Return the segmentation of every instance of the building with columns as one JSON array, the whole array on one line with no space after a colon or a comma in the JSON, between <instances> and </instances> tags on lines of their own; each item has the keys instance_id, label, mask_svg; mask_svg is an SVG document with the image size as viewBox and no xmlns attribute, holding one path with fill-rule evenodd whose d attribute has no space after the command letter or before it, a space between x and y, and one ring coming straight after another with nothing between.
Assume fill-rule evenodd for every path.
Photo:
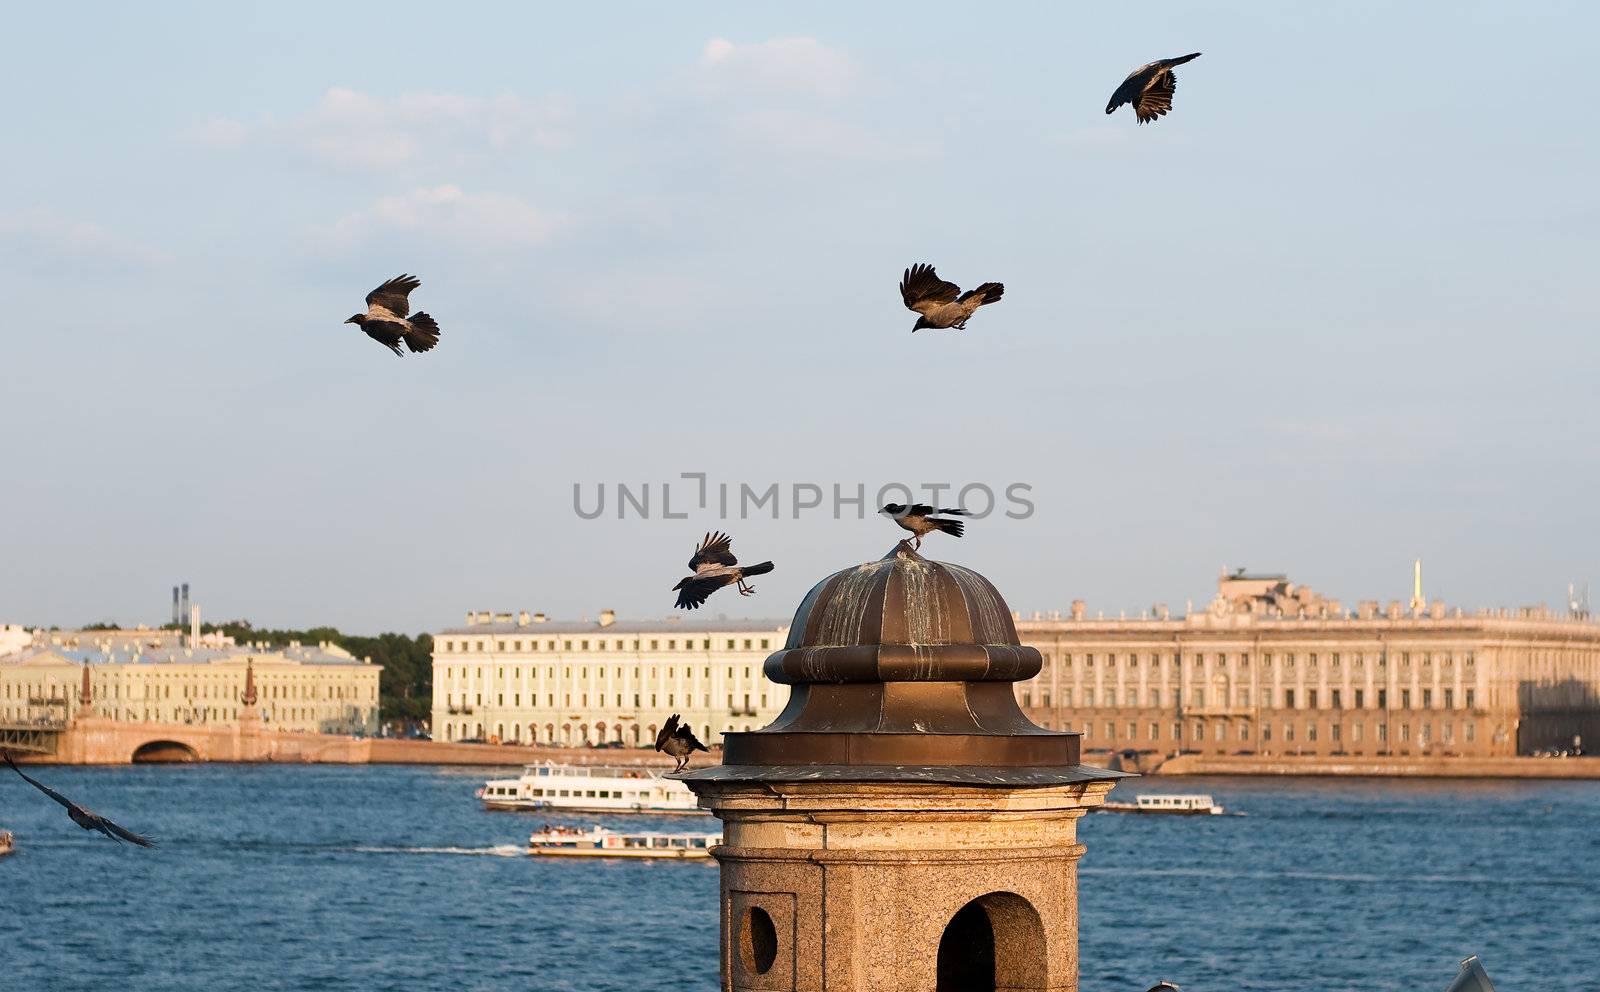
<instances>
[{"instance_id":1,"label":"building with columns","mask_svg":"<svg viewBox=\"0 0 1600 992\"><path fill-rule=\"evenodd\" d=\"M1497 756L1573 747L1575 737L1589 750L1600 748L1600 622L1557 616L1543 607L1466 612L1417 599L1413 609L1368 600L1349 610L1280 575L1252 575L1242 571L1223 574L1210 607L1176 619L1159 606L1140 619L1090 619L1080 600L1067 617L1018 619L1019 637L1045 655L1042 671L1016 690L1025 713L1045 727L1083 731L1086 751L1285 755Z\"/></svg>"},{"instance_id":2,"label":"building with columns","mask_svg":"<svg viewBox=\"0 0 1600 992\"><path fill-rule=\"evenodd\" d=\"M330 643L273 648L262 645L238 645L218 635L208 635L198 647L183 646L178 633L170 631L39 631L28 647L0 657L0 723L16 726L66 724L82 707L85 676L97 715L115 722L226 725L239 722L247 675L253 671L257 714L266 729L328 733L375 732L378 724L380 666L357 658Z\"/></svg>"},{"instance_id":3,"label":"building with columns","mask_svg":"<svg viewBox=\"0 0 1600 992\"><path fill-rule=\"evenodd\" d=\"M786 638L786 624L775 621L684 618L638 621L620 620L608 609L593 621L551 621L542 614L471 612L465 625L433 634L433 732L436 740L482 740L581 746L608 742L632 746L653 745L657 729L675 712L710 746L726 731L758 729L777 715L787 701L787 689L762 678L762 663Z\"/></svg>"}]
</instances>

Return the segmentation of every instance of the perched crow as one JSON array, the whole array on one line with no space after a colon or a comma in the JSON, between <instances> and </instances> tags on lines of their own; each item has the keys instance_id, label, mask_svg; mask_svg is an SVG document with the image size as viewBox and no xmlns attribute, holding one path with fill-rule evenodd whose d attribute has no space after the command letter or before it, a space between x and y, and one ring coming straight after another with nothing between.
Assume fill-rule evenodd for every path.
<instances>
[{"instance_id":1,"label":"perched crow","mask_svg":"<svg viewBox=\"0 0 1600 992\"><path fill-rule=\"evenodd\" d=\"M440 330L433 318L424 311L409 315L409 293L421 285L416 277L403 274L384 283L366 296L369 311L349 317L346 322L357 324L366 334L387 347L398 356L405 355L400 346L402 339L413 354L429 351L439 342Z\"/></svg>"},{"instance_id":2,"label":"perched crow","mask_svg":"<svg viewBox=\"0 0 1600 992\"><path fill-rule=\"evenodd\" d=\"M967 321L980 306L999 301L1004 291L1004 284L996 282L987 282L963 294L955 284L940 279L931 264L919 263L904 271L900 289L905 307L921 315L912 328L913 333L922 328L948 328L965 329Z\"/></svg>"},{"instance_id":3,"label":"perched crow","mask_svg":"<svg viewBox=\"0 0 1600 992\"><path fill-rule=\"evenodd\" d=\"M915 546L919 548L923 536L938 530L959 538L964 534L964 524L960 521L933 518L934 513L960 516L967 515L967 511L959 508L937 508L924 504L900 504L892 503L884 506L879 513L891 517L897 525L915 534Z\"/></svg>"},{"instance_id":4,"label":"perched crow","mask_svg":"<svg viewBox=\"0 0 1600 992\"><path fill-rule=\"evenodd\" d=\"M737 560L731 552L731 539L726 533L707 533L687 565L695 574L681 580L672 590L679 592L676 604L678 609L695 609L702 605L713 592L726 585L736 583L741 595L751 595L755 590L743 581L747 577L769 573L774 570L774 563L770 561L748 566L738 566Z\"/></svg>"},{"instance_id":5,"label":"perched crow","mask_svg":"<svg viewBox=\"0 0 1600 992\"><path fill-rule=\"evenodd\" d=\"M1147 64L1132 72L1114 92L1104 112L1109 115L1125 103L1132 103L1139 124L1153 121L1171 111L1176 82L1173 67L1186 63L1200 56L1199 52L1180 57L1160 60Z\"/></svg>"},{"instance_id":6,"label":"perched crow","mask_svg":"<svg viewBox=\"0 0 1600 992\"><path fill-rule=\"evenodd\" d=\"M675 758L677 762L674 772L683 770L687 765L690 757L695 750L710 752L707 748L697 739L688 725L679 725L679 714L672 714L659 732L656 739L655 748L656 752L663 752Z\"/></svg>"},{"instance_id":7,"label":"perched crow","mask_svg":"<svg viewBox=\"0 0 1600 992\"><path fill-rule=\"evenodd\" d=\"M9 753L4 753L5 762L23 779L67 809L70 819L85 830L96 830L120 842L125 840L146 848L155 846L153 841L125 829L110 820L74 803L65 797L22 772L12 759Z\"/></svg>"}]
</instances>

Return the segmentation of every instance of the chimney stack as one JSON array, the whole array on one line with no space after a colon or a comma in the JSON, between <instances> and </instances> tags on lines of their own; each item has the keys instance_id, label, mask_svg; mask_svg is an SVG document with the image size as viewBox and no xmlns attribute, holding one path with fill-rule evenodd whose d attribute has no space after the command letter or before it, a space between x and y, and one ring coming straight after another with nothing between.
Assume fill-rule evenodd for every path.
<instances>
[{"instance_id":1,"label":"chimney stack","mask_svg":"<svg viewBox=\"0 0 1600 992\"><path fill-rule=\"evenodd\" d=\"M189 646L192 648L199 645L201 622L200 608L197 604L190 607L190 642Z\"/></svg>"}]
</instances>

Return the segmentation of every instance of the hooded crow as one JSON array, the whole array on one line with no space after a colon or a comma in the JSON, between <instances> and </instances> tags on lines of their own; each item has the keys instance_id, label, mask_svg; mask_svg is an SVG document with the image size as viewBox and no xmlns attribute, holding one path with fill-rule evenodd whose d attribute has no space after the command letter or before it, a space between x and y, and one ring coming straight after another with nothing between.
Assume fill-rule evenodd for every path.
<instances>
[{"instance_id":1,"label":"hooded crow","mask_svg":"<svg viewBox=\"0 0 1600 992\"><path fill-rule=\"evenodd\" d=\"M24 780L64 807L72 821L85 830L95 830L119 842L127 841L146 848L155 846L153 841L125 829L110 820L76 804L62 795L22 772L12 759L9 753L4 753L5 762Z\"/></svg>"},{"instance_id":2,"label":"hooded crow","mask_svg":"<svg viewBox=\"0 0 1600 992\"><path fill-rule=\"evenodd\" d=\"M369 311L349 317L345 322L357 324L366 334L387 347L398 356L405 355L400 346L402 340L412 353L428 352L439 342L440 330L433 318L424 311L409 315L409 293L420 286L420 280L413 276L403 274L384 283L366 296Z\"/></svg>"},{"instance_id":3,"label":"hooded crow","mask_svg":"<svg viewBox=\"0 0 1600 992\"><path fill-rule=\"evenodd\" d=\"M967 511L959 508L937 508L924 504L891 504L884 505L879 514L890 516L898 526L915 534L915 547L920 548L921 537L938 530L958 538L964 534L964 524L960 521L933 518L934 513L961 516L967 515Z\"/></svg>"},{"instance_id":4,"label":"hooded crow","mask_svg":"<svg viewBox=\"0 0 1600 992\"><path fill-rule=\"evenodd\" d=\"M904 271L900 289L905 307L921 315L912 328L913 333L922 328L948 328L965 329L967 321L980 306L999 301L1004 291L1004 284L996 282L987 282L963 294L957 285L940 279L931 264L919 263Z\"/></svg>"},{"instance_id":5,"label":"hooded crow","mask_svg":"<svg viewBox=\"0 0 1600 992\"><path fill-rule=\"evenodd\" d=\"M655 751L665 753L675 758L677 762L674 772L682 771L686 767L691 756L697 750L709 753L709 749L697 739L688 725L679 725L679 714L672 714L659 732L655 744Z\"/></svg>"},{"instance_id":6,"label":"hooded crow","mask_svg":"<svg viewBox=\"0 0 1600 992\"><path fill-rule=\"evenodd\" d=\"M1139 124L1151 122L1171 111L1176 84L1173 68L1199 57L1201 53L1196 52L1185 56L1159 60L1145 65L1132 72L1114 92L1104 112L1109 115L1125 103L1132 104Z\"/></svg>"},{"instance_id":7,"label":"hooded crow","mask_svg":"<svg viewBox=\"0 0 1600 992\"><path fill-rule=\"evenodd\" d=\"M741 595L752 595L755 590L743 581L747 577L769 573L774 570L774 563L770 561L748 566L740 566L731 551L731 538L722 532L707 533L687 565L696 574L683 578L672 590L679 592L675 606L680 609L695 609L702 605L713 592L727 584L736 584Z\"/></svg>"}]
</instances>

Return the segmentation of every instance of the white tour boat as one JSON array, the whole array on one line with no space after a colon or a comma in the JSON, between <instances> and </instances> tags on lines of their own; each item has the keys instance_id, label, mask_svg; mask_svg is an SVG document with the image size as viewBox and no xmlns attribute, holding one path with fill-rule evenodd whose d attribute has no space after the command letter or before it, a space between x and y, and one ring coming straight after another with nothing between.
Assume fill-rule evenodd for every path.
<instances>
[{"instance_id":1,"label":"white tour boat","mask_svg":"<svg viewBox=\"0 0 1600 992\"><path fill-rule=\"evenodd\" d=\"M1215 804L1211 796L1203 794L1145 794L1136 797L1133 803L1107 801L1098 808L1108 812L1192 815L1221 815L1226 811L1219 805Z\"/></svg>"},{"instance_id":2,"label":"white tour boat","mask_svg":"<svg viewBox=\"0 0 1600 992\"><path fill-rule=\"evenodd\" d=\"M722 842L722 834L680 834L645 832L637 833L614 832L598 825L586 830L546 825L529 837L529 855L541 856L672 859L676 860L709 858L712 849Z\"/></svg>"},{"instance_id":3,"label":"white tour boat","mask_svg":"<svg viewBox=\"0 0 1600 992\"><path fill-rule=\"evenodd\" d=\"M477 793L487 809L514 810L552 810L594 813L702 813L692 792L680 781L664 777L665 767L613 767L565 765L546 762L526 766L519 778L488 781Z\"/></svg>"}]
</instances>

